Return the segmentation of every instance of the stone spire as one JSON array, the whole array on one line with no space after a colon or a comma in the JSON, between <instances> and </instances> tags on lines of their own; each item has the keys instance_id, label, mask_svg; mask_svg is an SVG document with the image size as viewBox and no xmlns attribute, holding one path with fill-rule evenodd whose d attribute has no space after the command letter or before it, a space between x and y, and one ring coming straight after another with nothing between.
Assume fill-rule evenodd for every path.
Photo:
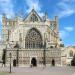
<instances>
[{"instance_id":1,"label":"stone spire","mask_svg":"<svg viewBox=\"0 0 75 75\"><path fill-rule=\"evenodd\" d=\"M55 16L55 19L56 29L57 34L59 30L58 18L58 16Z\"/></svg>"},{"instance_id":2,"label":"stone spire","mask_svg":"<svg viewBox=\"0 0 75 75\"><path fill-rule=\"evenodd\" d=\"M2 25L6 25L6 15L4 13L2 16Z\"/></svg>"},{"instance_id":3,"label":"stone spire","mask_svg":"<svg viewBox=\"0 0 75 75\"><path fill-rule=\"evenodd\" d=\"M45 12L45 17L46 21L48 18L48 14L49 13Z\"/></svg>"}]
</instances>

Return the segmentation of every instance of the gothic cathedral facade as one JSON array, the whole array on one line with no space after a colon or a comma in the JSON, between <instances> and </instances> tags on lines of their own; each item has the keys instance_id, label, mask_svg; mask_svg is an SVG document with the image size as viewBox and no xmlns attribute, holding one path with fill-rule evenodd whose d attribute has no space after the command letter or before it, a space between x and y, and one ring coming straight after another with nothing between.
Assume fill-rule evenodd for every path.
<instances>
[{"instance_id":1,"label":"gothic cathedral facade","mask_svg":"<svg viewBox=\"0 0 75 75\"><path fill-rule=\"evenodd\" d=\"M5 42L6 48L6 64L9 64L10 62L10 58L9 54L11 53L12 54L12 58L11 59L13 65L16 60L16 64L19 66L29 66L32 62L32 60L35 60L36 62L35 64L38 66L43 64L45 65L50 64L50 65L52 64L52 60L54 60L56 65L61 65L61 52L60 48L58 28L59 28L58 22L58 18L59 17L55 16L54 20L49 20L48 17L47 13L42 17L39 16L37 12L33 9L32 9L28 16L24 17L19 16L14 18L15 19L8 19L4 14L2 18L2 22L3 28L2 27L3 35L3 41Z\"/></svg>"}]
</instances>

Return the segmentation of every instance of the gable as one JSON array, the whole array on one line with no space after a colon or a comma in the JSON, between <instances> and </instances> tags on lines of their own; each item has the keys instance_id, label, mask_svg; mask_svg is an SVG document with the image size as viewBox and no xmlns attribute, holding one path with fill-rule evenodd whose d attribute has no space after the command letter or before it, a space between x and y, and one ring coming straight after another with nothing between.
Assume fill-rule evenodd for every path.
<instances>
[{"instance_id":1,"label":"gable","mask_svg":"<svg viewBox=\"0 0 75 75\"><path fill-rule=\"evenodd\" d=\"M41 18L33 8L32 10L29 14L24 20L24 21L29 22L41 22L43 20Z\"/></svg>"}]
</instances>

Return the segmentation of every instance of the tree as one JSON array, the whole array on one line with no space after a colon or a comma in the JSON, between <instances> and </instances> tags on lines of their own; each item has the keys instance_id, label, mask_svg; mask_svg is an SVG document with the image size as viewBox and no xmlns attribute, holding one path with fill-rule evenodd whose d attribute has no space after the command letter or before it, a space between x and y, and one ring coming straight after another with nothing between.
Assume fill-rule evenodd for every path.
<instances>
[{"instance_id":1,"label":"tree","mask_svg":"<svg viewBox=\"0 0 75 75\"><path fill-rule=\"evenodd\" d=\"M60 44L60 47L64 47L64 44Z\"/></svg>"},{"instance_id":2,"label":"tree","mask_svg":"<svg viewBox=\"0 0 75 75\"><path fill-rule=\"evenodd\" d=\"M75 66L75 56L74 54L72 61L71 62L71 66Z\"/></svg>"},{"instance_id":3,"label":"tree","mask_svg":"<svg viewBox=\"0 0 75 75\"><path fill-rule=\"evenodd\" d=\"M2 62L5 67L6 59L6 49L3 49L2 61L4 62Z\"/></svg>"}]
</instances>

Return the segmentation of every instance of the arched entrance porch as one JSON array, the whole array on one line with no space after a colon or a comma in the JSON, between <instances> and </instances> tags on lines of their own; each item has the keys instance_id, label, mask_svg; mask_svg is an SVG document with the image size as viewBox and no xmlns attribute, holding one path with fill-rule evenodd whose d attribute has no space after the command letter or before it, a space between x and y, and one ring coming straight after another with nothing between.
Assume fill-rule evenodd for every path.
<instances>
[{"instance_id":1,"label":"arched entrance porch","mask_svg":"<svg viewBox=\"0 0 75 75\"><path fill-rule=\"evenodd\" d=\"M38 66L37 65L37 61L35 57L34 56L31 60L31 65L34 67Z\"/></svg>"}]
</instances>

